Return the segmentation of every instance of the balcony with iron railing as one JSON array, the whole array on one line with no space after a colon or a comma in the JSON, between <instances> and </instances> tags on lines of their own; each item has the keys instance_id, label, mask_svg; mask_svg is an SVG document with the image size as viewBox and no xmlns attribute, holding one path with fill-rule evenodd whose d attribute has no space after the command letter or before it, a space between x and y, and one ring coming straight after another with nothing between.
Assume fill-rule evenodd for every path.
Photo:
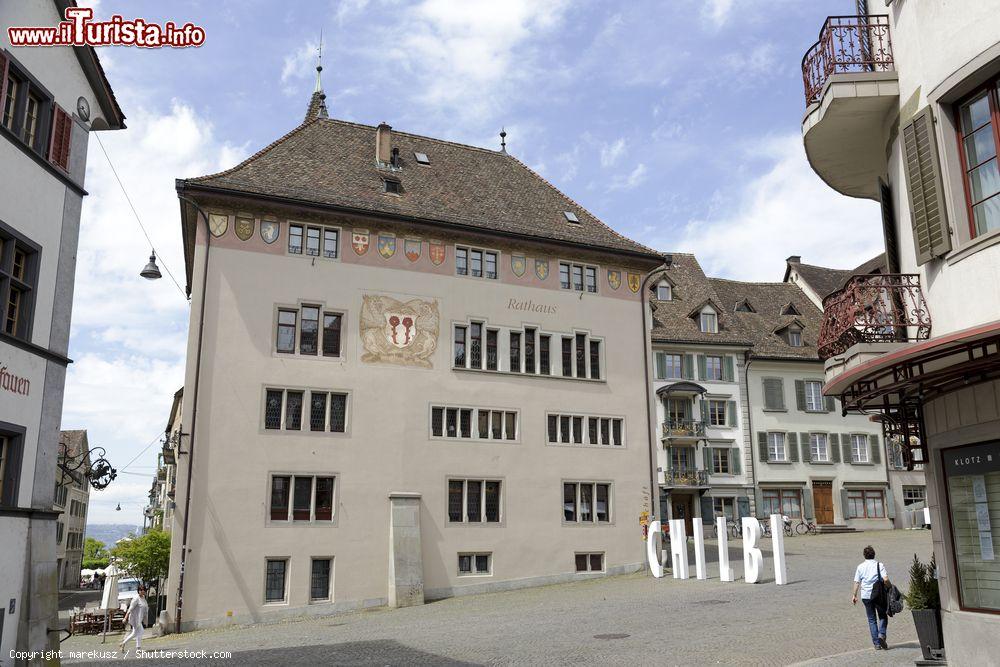
<instances>
[{"instance_id":1,"label":"balcony with iron railing","mask_svg":"<svg viewBox=\"0 0 1000 667\"><path fill-rule=\"evenodd\" d=\"M821 28L818 39L802 58L801 66L807 110L802 127L807 156L815 172L835 190L850 196L877 199L877 178L885 171L884 138L884 119L898 105L899 89L891 42L889 18L883 15L829 16Z\"/></svg>"},{"instance_id":2,"label":"balcony with iron railing","mask_svg":"<svg viewBox=\"0 0 1000 667\"><path fill-rule=\"evenodd\" d=\"M705 437L705 426L703 422L695 420L669 420L662 424L662 435L663 439L692 440L700 439Z\"/></svg>"},{"instance_id":3,"label":"balcony with iron railing","mask_svg":"<svg viewBox=\"0 0 1000 667\"><path fill-rule=\"evenodd\" d=\"M708 472L704 470L698 470L694 468L683 468L669 467L663 472L664 478L664 486L671 487L685 487L696 488L709 487Z\"/></svg>"},{"instance_id":4,"label":"balcony with iron railing","mask_svg":"<svg viewBox=\"0 0 1000 667\"><path fill-rule=\"evenodd\" d=\"M828 295L823 301L824 313L818 343L818 354L824 360L843 353L857 344L902 343L929 339L931 330L931 317L920 284L919 276L914 274L872 274L852 276L842 289Z\"/></svg>"}]
</instances>

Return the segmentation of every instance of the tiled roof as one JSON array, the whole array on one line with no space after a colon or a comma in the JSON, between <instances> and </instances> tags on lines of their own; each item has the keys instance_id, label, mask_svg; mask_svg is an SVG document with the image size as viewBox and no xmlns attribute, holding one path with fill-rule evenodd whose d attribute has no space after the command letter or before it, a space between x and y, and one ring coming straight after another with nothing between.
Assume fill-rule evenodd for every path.
<instances>
[{"instance_id":1,"label":"tiled roof","mask_svg":"<svg viewBox=\"0 0 1000 667\"><path fill-rule=\"evenodd\" d=\"M233 168L217 174L179 181L178 188L206 188L283 199L359 212L414 218L466 229L547 240L655 257L658 253L619 234L515 158L505 153L392 130L391 145L399 150L402 170L394 171L378 167L375 157L376 127L320 117L315 117ZM383 176L399 180L403 191L400 196L384 193ZM414 152L427 154L430 165L416 164ZM568 223L563 211L573 211L581 224Z\"/></svg>"},{"instance_id":2,"label":"tiled roof","mask_svg":"<svg viewBox=\"0 0 1000 667\"><path fill-rule=\"evenodd\" d=\"M823 314L795 283L755 283L713 278L709 281L730 316L752 340L751 356L756 357L818 360L817 343ZM797 321L802 327L802 347L794 347L788 344L787 339L778 334L790 324ZM736 304L747 302L756 312L735 312ZM799 315L782 315L783 310L790 302Z\"/></svg>"},{"instance_id":3,"label":"tiled roof","mask_svg":"<svg viewBox=\"0 0 1000 667\"><path fill-rule=\"evenodd\" d=\"M88 454L87 431L85 430L65 430L60 432L60 457L74 459L78 457L82 454Z\"/></svg>"},{"instance_id":4,"label":"tiled roof","mask_svg":"<svg viewBox=\"0 0 1000 667\"><path fill-rule=\"evenodd\" d=\"M818 294L821 299L833 292L839 290L851 276L876 272L883 273L887 271L885 254L883 253L867 261L853 269L836 269L806 264L796 261L789 260L788 265L795 268L801 278Z\"/></svg>"},{"instance_id":5,"label":"tiled roof","mask_svg":"<svg viewBox=\"0 0 1000 667\"><path fill-rule=\"evenodd\" d=\"M752 341L717 295L694 255L683 253L673 253L671 265L664 275L673 286L670 301L661 301L655 298L655 288L657 281L653 281L651 298L653 325L651 336L654 342L750 345ZM718 319L719 333L702 333L699 329L697 318L691 316L692 312L709 302L719 308Z\"/></svg>"}]
</instances>

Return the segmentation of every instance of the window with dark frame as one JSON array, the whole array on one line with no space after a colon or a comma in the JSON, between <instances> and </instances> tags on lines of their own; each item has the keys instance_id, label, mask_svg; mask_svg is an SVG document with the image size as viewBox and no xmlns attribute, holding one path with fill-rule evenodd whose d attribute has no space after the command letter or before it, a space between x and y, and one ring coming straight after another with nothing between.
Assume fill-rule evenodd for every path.
<instances>
[{"instance_id":1,"label":"window with dark frame","mask_svg":"<svg viewBox=\"0 0 1000 667\"><path fill-rule=\"evenodd\" d=\"M573 338L569 337L562 337L562 377L572 377L573 373Z\"/></svg>"},{"instance_id":2,"label":"window with dark frame","mask_svg":"<svg viewBox=\"0 0 1000 667\"><path fill-rule=\"evenodd\" d=\"M886 518L884 494L882 490L849 490L847 494L848 514L848 519L877 519Z\"/></svg>"},{"instance_id":3,"label":"window with dark frame","mask_svg":"<svg viewBox=\"0 0 1000 667\"><path fill-rule=\"evenodd\" d=\"M448 483L448 507L449 523L499 523L501 515L501 480L465 479L451 479Z\"/></svg>"},{"instance_id":4,"label":"window with dark frame","mask_svg":"<svg viewBox=\"0 0 1000 667\"><path fill-rule=\"evenodd\" d=\"M536 350L535 343L536 329L528 327L524 329L525 345L525 371L531 374L535 373L536 361Z\"/></svg>"},{"instance_id":5,"label":"window with dark frame","mask_svg":"<svg viewBox=\"0 0 1000 667\"><path fill-rule=\"evenodd\" d=\"M339 245L338 241L339 237L339 231L334 228L324 228L323 233L323 249L322 253L324 257L332 259L337 258Z\"/></svg>"},{"instance_id":6,"label":"window with dark frame","mask_svg":"<svg viewBox=\"0 0 1000 667\"><path fill-rule=\"evenodd\" d=\"M301 430L303 399L304 392L300 391L286 391L285 400L285 430Z\"/></svg>"},{"instance_id":7,"label":"window with dark frame","mask_svg":"<svg viewBox=\"0 0 1000 667\"><path fill-rule=\"evenodd\" d=\"M543 375L551 375L550 349L551 337L545 334L541 334L539 337L538 351L539 359L539 373Z\"/></svg>"},{"instance_id":8,"label":"window with dark frame","mask_svg":"<svg viewBox=\"0 0 1000 667\"><path fill-rule=\"evenodd\" d=\"M3 305L3 332L20 340L28 340L30 336L32 311L35 299L35 285L37 278L38 250L25 238L3 225L0 229L0 299Z\"/></svg>"},{"instance_id":9,"label":"window with dark frame","mask_svg":"<svg viewBox=\"0 0 1000 667\"><path fill-rule=\"evenodd\" d=\"M330 600L331 596L330 589L331 559L327 558L313 558L311 568L310 593L310 600L314 602Z\"/></svg>"},{"instance_id":10,"label":"window with dark frame","mask_svg":"<svg viewBox=\"0 0 1000 667\"><path fill-rule=\"evenodd\" d=\"M522 371L521 356L521 332L510 331L509 336L509 368L511 372L519 373Z\"/></svg>"},{"instance_id":11,"label":"window with dark frame","mask_svg":"<svg viewBox=\"0 0 1000 667\"><path fill-rule=\"evenodd\" d=\"M791 518L802 518L801 503L802 492L797 489L763 489L761 493L763 505L763 515L768 516L772 514L779 514L786 515Z\"/></svg>"},{"instance_id":12,"label":"window with dark frame","mask_svg":"<svg viewBox=\"0 0 1000 667\"><path fill-rule=\"evenodd\" d=\"M295 349L298 312L290 310L279 310L278 314L277 333L276 339L277 343L277 352L282 353L294 353Z\"/></svg>"},{"instance_id":13,"label":"window with dark frame","mask_svg":"<svg viewBox=\"0 0 1000 667\"><path fill-rule=\"evenodd\" d=\"M563 289L571 289L575 291L581 292L585 291L593 293L597 293L597 268L592 266L588 266L566 262L559 262L560 287Z\"/></svg>"},{"instance_id":14,"label":"window with dark frame","mask_svg":"<svg viewBox=\"0 0 1000 667\"><path fill-rule=\"evenodd\" d=\"M466 248L456 247L455 253L456 273L458 275L468 275L468 251Z\"/></svg>"},{"instance_id":15,"label":"window with dark frame","mask_svg":"<svg viewBox=\"0 0 1000 667\"><path fill-rule=\"evenodd\" d=\"M341 329L343 317L342 313L324 312L323 329L323 356L334 357L339 357L341 349Z\"/></svg>"},{"instance_id":16,"label":"window with dark frame","mask_svg":"<svg viewBox=\"0 0 1000 667\"><path fill-rule=\"evenodd\" d=\"M563 495L564 521L574 523L609 523L611 515L610 492L610 484L593 482L568 482L563 484L564 491Z\"/></svg>"},{"instance_id":17,"label":"window with dark frame","mask_svg":"<svg viewBox=\"0 0 1000 667\"><path fill-rule=\"evenodd\" d=\"M277 430L281 428L282 416L283 390L273 389L266 390L265 405L265 429Z\"/></svg>"},{"instance_id":18,"label":"window with dark frame","mask_svg":"<svg viewBox=\"0 0 1000 667\"><path fill-rule=\"evenodd\" d=\"M590 356L590 379L601 379L600 356L600 350L601 346L600 341L590 340L589 342Z\"/></svg>"},{"instance_id":19,"label":"window with dark frame","mask_svg":"<svg viewBox=\"0 0 1000 667\"><path fill-rule=\"evenodd\" d=\"M498 279L498 252L461 246L456 246L456 274L494 280Z\"/></svg>"},{"instance_id":20,"label":"window with dark frame","mask_svg":"<svg viewBox=\"0 0 1000 667\"><path fill-rule=\"evenodd\" d=\"M454 367L466 367L466 342L467 328L464 326L454 326Z\"/></svg>"},{"instance_id":21,"label":"window with dark frame","mask_svg":"<svg viewBox=\"0 0 1000 667\"><path fill-rule=\"evenodd\" d=\"M460 553L458 556L458 568L459 576L488 575L491 573L491 553Z\"/></svg>"},{"instance_id":22,"label":"window with dark frame","mask_svg":"<svg viewBox=\"0 0 1000 667\"><path fill-rule=\"evenodd\" d=\"M586 346L587 338L586 334L580 333L575 334L575 350L576 372L575 374L577 378L583 378L587 377L587 367L586 369L587 355Z\"/></svg>"},{"instance_id":23,"label":"window with dark frame","mask_svg":"<svg viewBox=\"0 0 1000 667\"><path fill-rule=\"evenodd\" d=\"M285 588L287 564L287 560L283 559L267 559L266 564L265 603L281 603L285 601Z\"/></svg>"},{"instance_id":24,"label":"window with dark frame","mask_svg":"<svg viewBox=\"0 0 1000 667\"><path fill-rule=\"evenodd\" d=\"M499 332L495 329L486 329L486 370L494 371L498 370L498 340Z\"/></svg>"},{"instance_id":25,"label":"window with dark frame","mask_svg":"<svg viewBox=\"0 0 1000 667\"><path fill-rule=\"evenodd\" d=\"M319 316L320 308L317 306L302 306L301 316L299 348L299 354L314 356L318 353L319 326Z\"/></svg>"},{"instance_id":26,"label":"window with dark frame","mask_svg":"<svg viewBox=\"0 0 1000 667\"><path fill-rule=\"evenodd\" d=\"M320 238L322 230L318 227L309 226L306 230L306 255L309 256L315 257L320 255Z\"/></svg>"},{"instance_id":27,"label":"window with dark frame","mask_svg":"<svg viewBox=\"0 0 1000 667\"><path fill-rule=\"evenodd\" d=\"M302 225L296 224L289 224L288 249L289 254L302 254L303 250L303 241L304 229Z\"/></svg>"},{"instance_id":28,"label":"window with dark frame","mask_svg":"<svg viewBox=\"0 0 1000 667\"><path fill-rule=\"evenodd\" d=\"M6 76L0 83L0 90L4 91L0 104L0 124L35 153L64 170L68 170L72 139L73 120L55 101L50 93L32 78L28 72L7 53L0 50L0 76Z\"/></svg>"},{"instance_id":29,"label":"window with dark frame","mask_svg":"<svg viewBox=\"0 0 1000 667\"><path fill-rule=\"evenodd\" d=\"M477 369L482 368L482 332L483 324L476 322L470 323L470 346L469 353L470 367Z\"/></svg>"},{"instance_id":30,"label":"window with dark frame","mask_svg":"<svg viewBox=\"0 0 1000 667\"><path fill-rule=\"evenodd\" d=\"M0 506L14 507L18 505L18 493L21 470L20 461L20 455L23 444L23 434L6 432L0 434ZM62 499L65 506L65 492ZM60 487L65 491L66 487Z\"/></svg>"},{"instance_id":31,"label":"window with dark frame","mask_svg":"<svg viewBox=\"0 0 1000 667\"><path fill-rule=\"evenodd\" d=\"M271 521L318 522L328 522L333 520L334 513L334 501L335 477L327 475L299 475L277 474L271 476L270 509L269 516Z\"/></svg>"},{"instance_id":32,"label":"window with dark frame","mask_svg":"<svg viewBox=\"0 0 1000 667\"><path fill-rule=\"evenodd\" d=\"M577 573L596 572L604 572L604 553L575 553L575 568Z\"/></svg>"},{"instance_id":33,"label":"window with dark frame","mask_svg":"<svg viewBox=\"0 0 1000 667\"><path fill-rule=\"evenodd\" d=\"M995 80L958 105L958 140L963 169L967 211L969 216L970 236L974 238L1000 228L1000 171L997 154L1000 147L1000 99L997 94L1000 81Z\"/></svg>"}]
</instances>

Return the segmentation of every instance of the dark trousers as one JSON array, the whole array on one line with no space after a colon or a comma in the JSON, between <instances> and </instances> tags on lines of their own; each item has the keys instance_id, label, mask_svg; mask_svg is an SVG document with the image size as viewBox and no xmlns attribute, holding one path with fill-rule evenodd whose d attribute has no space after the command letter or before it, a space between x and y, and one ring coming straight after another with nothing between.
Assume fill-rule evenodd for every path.
<instances>
[{"instance_id":1,"label":"dark trousers","mask_svg":"<svg viewBox=\"0 0 1000 667\"><path fill-rule=\"evenodd\" d=\"M879 637L884 638L887 636L887 627L888 619L885 607L878 606L868 599L862 599L869 625L872 640L874 645L879 645Z\"/></svg>"}]
</instances>

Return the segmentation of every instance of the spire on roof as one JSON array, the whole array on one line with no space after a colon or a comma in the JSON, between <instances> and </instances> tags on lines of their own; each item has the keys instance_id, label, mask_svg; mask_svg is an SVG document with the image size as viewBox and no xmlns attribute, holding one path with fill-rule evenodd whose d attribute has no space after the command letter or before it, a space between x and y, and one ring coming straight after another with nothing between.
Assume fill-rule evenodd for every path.
<instances>
[{"instance_id":1,"label":"spire on roof","mask_svg":"<svg viewBox=\"0 0 1000 667\"><path fill-rule=\"evenodd\" d=\"M501 145L501 152L506 154L506 141L505 141L507 134L504 127L502 128L500 133Z\"/></svg>"},{"instance_id":2,"label":"spire on roof","mask_svg":"<svg viewBox=\"0 0 1000 667\"><path fill-rule=\"evenodd\" d=\"M307 110L305 121L308 121L316 117L328 118L328 113L325 102L326 96L322 89L321 74L323 69L322 64L322 29L321 29L317 60L315 86Z\"/></svg>"}]
</instances>

